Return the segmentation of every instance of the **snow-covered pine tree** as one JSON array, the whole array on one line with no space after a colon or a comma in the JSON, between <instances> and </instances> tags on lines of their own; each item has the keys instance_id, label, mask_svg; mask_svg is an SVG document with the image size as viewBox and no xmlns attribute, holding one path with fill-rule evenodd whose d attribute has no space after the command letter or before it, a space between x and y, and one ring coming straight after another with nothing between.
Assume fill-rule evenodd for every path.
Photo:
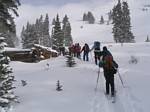
<instances>
[{"instance_id":1,"label":"snow-covered pine tree","mask_svg":"<svg viewBox=\"0 0 150 112\"><path fill-rule=\"evenodd\" d=\"M95 23L95 19L92 13L92 12L89 11L87 14L88 22L90 24L94 24Z\"/></svg>"},{"instance_id":2,"label":"snow-covered pine tree","mask_svg":"<svg viewBox=\"0 0 150 112\"><path fill-rule=\"evenodd\" d=\"M43 41L43 46L50 47L51 45L50 46L51 42L49 41L51 41L49 33L49 17L47 13L43 24L43 38L44 36Z\"/></svg>"},{"instance_id":3,"label":"snow-covered pine tree","mask_svg":"<svg viewBox=\"0 0 150 112\"><path fill-rule=\"evenodd\" d=\"M43 15L41 15L39 19L39 24L37 25L39 26L38 29L39 27L38 31L39 38L38 39L38 44L42 45L43 47L44 45L44 35L43 30L44 26L43 23L44 25Z\"/></svg>"},{"instance_id":4,"label":"snow-covered pine tree","mask_svg":"<svg viewBox=\"0 0 150 112\"><path fill-rule=\"evenodd\" d=\"M100 24L104 24L104 20L103 16L101 16L100 23Z\"/></svg>"},{"instance_id":5,"label":"snow-covered pine tree","mask_svg":"<svg viewBox=\"0 0 150 112\"><path fill-rule=\"evenodd\" d=\"M24 48L28 48L27 45L28 47L27 43L29 42L27 36L28 38L27 32L24 26L23 27L21 33L21 38L22 42L21 40L22 46ZM27 27L29 24L30 23L27 23Z\"/></svg>"},{"instance_id":6,"label":"snow-covered pine tree","mask_svg":"<svg viewBox=\"0 0 150 112\"><path fill-rule=\"evenodd\" d=\"M16 37L17 39L16 32L16 27L14 23L14 16L13 18L12 13L16 16L18 16L17 10L19 5L20 5L20 4L19 0L0 0L0 31L1 35L5 37L6 38L6 42L8 42L8 46L13 47L15 46L14 43L15 40L17 40Z\"/></svg>"},{"instance_id":7,"label":"snow-covered pine tree","mask_svg":"<svg viewBox=\"0 0 150 112\"><path fill-rule=\"evenodd\" d=\"M71 34L71 26L67 16L66 14L65 17L63 19L63 29L62 30L64 34L64 45L66 46L70 46L73 42L73 40Z\"/></svg>"},{"instance_id":8,"label":"snow-covered pine tree","mask_svg":"<svg viewBox=\"0 0 150 112\"><path fill-rule=\"evenodd\" d=\"M42 14L38 20L37 18L35 24L31 24L28 22L25 29L24 26L21 33L21 35L23 48L29 48L33 47L33 44L38 44L48 47L52 46L51 45L51 41L49 33L49 18L47 13L44 21L43 18Z\"/></svg>"},{"instance_id":9,"label":"snow-covered pine tree","mask_svg":"<svg viewBox=\"0 0 150 112\"><path fill-rule=\"evenodd\" d=\"M122 25L123 23L122 28L124 35L123 42L134 42L134 38L133 34L131 30L131 22L130 13L129 9L128 4L127 2L123 2L122 5L122 13L123 11L122 15L123 13L122 18L122 23L123 21Z\"/></svg>"},{"instance_id":10,"label":"snow-covered pine tree","mask_svg":"<svg viewBox=\"0 0 150 112\"><path fill-rule=\"evenodd\" d=\"M52 25L55 25L55 18L53 18L52 23Z\"/></svg>"},{"instance_id":11,"label":"snow-covered pine tree","mask_svg":"<svg viewBox=\"0 0 150 112\"><path fill-rule=\"evenodd\" d=\"M17 37L15 32L3 32L2 36L6 38L6 41L8 44L7 43L8 47L15 47L15 43L17 42L15 42L17 39Z\"/></svg>"},{"instance_id":12,"label":"snow-covered pine tree","mask_svg":"<svg viewBox=\"0 0 150 112\"><path fill-rule=\"evenodd\" d=\"M60 85L60 81L58 79L56 86L56 90L58 91L62 91L62 85Z\"/></svg>"},{"instance_id":13,"label":"snow-covered pine tree","mask_svg":"<svg viewBox=\"0 0 150 112\"><path fill-rule=\"evenodd\" d=\"M64 38L62 29L61 28L59 17L59 16L57 13L55 24L53 28L52 29L52 37L51 35L52 41L52 45L53 49L57 50L58 51L60 46L61 48L63 46L63 42Z\"/></svg>"},{"instance_id":14,"label":"snow-covered pine tree","mask_svg":"<svg viewBox=\"0 0 150 112\"><path fill-rule=\"evenodd\" d=\"M115 42L122 42L123 37L122 24L122 14L123 16L122 11L121 4L120 0L118 0L118 2L116 6L114 6L112 14L112 21L113 19L112 24L113 24L113 28L112 31L113 29L113 34Z\"/></svg>"},{"instance_id":15,"label":"snow-covered pine tree","mask_svg":"<svg viewBox=\"0 0 150 112\"><path fill-rule=\"evenodd\" d=\"M6 31L3 36L6 38L6 42L9 47L13 47L17 46L18 39L16 33L16 26L13 20L12 22L12 27L11 25L12 29L10 32L8 32Z\"/></svg>"},{"instance_id":16,"label":"snow-covered pine tree","mask_svg":"<svg viewBox=\"0 0 150 112\"><path fill-rule=\"evenodd\" d=\"M111 21L112 19L112 11L111 9L108 13L108 21Z\"/></svg>"},{"instance_id":17,"label":"snow-covered pine tree","mask_svg":"<svg viewBox=\"0 0 150 112\"><path fill-rule=\"evenodd\" d=\"M64 34L65 38L64 37L65 46L70 46L73 42L73 41L71 33L71 27L70 22L67 22L65 26L65 30Z\"/></svg>"},{"instance_id":18,"label":"snow-covered pine tree","mask_svg":"<svg viewBox=\"0 0 150 112\"><path fill-rule=\"evenodd\" d=\"M108 18L107 25L109 25L112 20L112 11L111 9L108 13Z\"/></svg>"},{"instance_id":19,"label":"snow-covered pine tree","mask_svg":"<svg viewBox=\"0 0 150 112\"><path fill-rule=\"evenodd\" d=\"M35 25L33 24L29 24L29 21L26 26L26 27L25 31L24 28L21 35L22 37L22 42L23 48L29 48L33 47L33 44L39 44L39 39L37 38L38 36L37 32L36 34Z\"/></svg>"},{"instance_id":20,"label":"snow-covered pine tree","mask_svg":"<svg viewBox=\"0 0 150 112\"><path fill-rule=\"evenodd\" d=\"M36 38L38 41L38 45L40 43L40 39L42 35L42 31L43 31L41 27L42 27L42 24L40 19L38 18L37 17L35 24L35 28L34 26L35 30L34 28L37 38Z\"/></svg>"},{"instance_id":21,"label":"snow-covered pine tree","mask_svg":"<svg viewBox=\"0 0 150 112\"><path fill-rule=\"evenodd\" d=\"M147 37L145 41L146 42L150 42L149 36L147 34Z\"/></svg>"},{"instance_id":22,"label":"snow-covered pine tree","mask_svg":"<svg viewBox=\"0 0 150 112\"><path fill-rule=\"evenodd\" d=\"M115 42L134 42L134 37L132 32L131 31L130 14L127 2L125 2L121 3L120 0L118 0L118 4L115 6L114 6L112 14L112 18L113 22L112 21L113 27L113 33Z\"/></svg>"},{"instance_id":23,"label":"snow-covered pine tree","mask_svg":"<svg viewBox=\"0 0 150 112\"><path fill-rule=\"evenodd\" d=\"M65 13L65 17L63 19L62 23L65 24L70 21L67 19L69 19L67 15ZM64 27L63 26L63 28L64 28Z\"/></svg>"},{"instance_id":24,"label":"snow-covered pine tree","mask_svg":"<svg viewBox=\"0 0 150 112\"><path fill-rule=\"evenodd\" d=\"M88 18L86 13L84 13L83 16L83 21L88 21Z\"/></svg>"},{"instance_id":25,"label":"snow-covered pine tree","mask_svg":"<svg viewBox=\"0 0 150 112\"><path fill-rule=\"evenodd\" d=\"M12 70L9 66L9 61L10 61L8 57L5 54L4 50L4 46L6 46L6 43L4 42L5 38L0 36L0 107L10 107L10 103L14 101L16 101L16 96L14 94L13 89L16 87L13 87L14 77L12 74L11 76Z\"/></svg>"},{"instance_id":26,"label":"snow-covered pine tree","mask_svg":"<svg viewBox=\"0 0 150 112\"><path fill-rule=\"evenodd\" d=\"M67 66L68 67L74 67L75 65L76 64L74 59L73 56L68 55L66 56L67 60L66 62Z\"/></svg>"}]
</instances>

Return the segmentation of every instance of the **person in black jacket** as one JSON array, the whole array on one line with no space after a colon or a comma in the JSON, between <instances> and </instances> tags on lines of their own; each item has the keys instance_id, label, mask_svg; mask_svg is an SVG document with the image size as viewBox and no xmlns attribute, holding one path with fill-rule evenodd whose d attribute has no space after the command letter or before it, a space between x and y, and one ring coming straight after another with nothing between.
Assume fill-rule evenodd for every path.
<instances>
[{"instance_id":1,"label":"person in black jacket","mask_svg":"<svg viewBox=\"0 0 150 112\"><path fill-rule=\"evenodd\" d=\"M110 51L109 52L106 46L104 46L103 49L104 50L100 52L100 56L102 56L103 67L102 65L104 73L104 75L106 82L106 94L108 95L110 90L109 90L111 86L111 95L112 97L115 96L115 92L114 79L114 74L116 73L116 69L114 68L118 68L118 64L113 60L113 57ZM100 68L101 66L101 64L99 63Z\"/></svg>"},{"instance_id":2,"label":"person in black jacket","mask_svg":"<svg viewBox=\"0 0 150 112\"><path fill-rule=\"evenodd\" d=\"M82 52L83 50L83 60L85 61L89 61L89 51L90 51L89 47L87 43L86 42L81 51Z\"/></svg>"}]
</instances>

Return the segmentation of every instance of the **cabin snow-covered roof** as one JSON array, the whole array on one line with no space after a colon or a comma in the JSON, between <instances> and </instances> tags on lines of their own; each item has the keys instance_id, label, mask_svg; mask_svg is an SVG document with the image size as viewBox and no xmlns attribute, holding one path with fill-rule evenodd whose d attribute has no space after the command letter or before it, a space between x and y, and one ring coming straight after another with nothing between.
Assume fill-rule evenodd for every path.
<instances>
[{"instance_id":1,"label":"cabin snow-covered roof","mask_svg":"<svg viewBox=\"0 0 150 112\"><path fill-rule=\"evenodd\" d=\"M0 40L5 40L5 37L0 36Z\"/></svg>"},{"instance_id":2,"label":"cabin snow-covered roof","mask_svg":"<svg viewBox=\"0 0 150 112\"><path fill-rule=\"evenodd\" d=\"M30 52L32 50L30 49L23 49L15 48L5 47L4 50L10 52L16 52L14 51L18 52L21 51Z\"/></svg>"},{"instance_id":3,"label":"cabin snow-covered roof","mask_svg":"<svg viewBox=\"0 0 150 112\"><path fill-rule=\"evenodd\" d=\"M1 41L0 46L5 46L3 47L7 46L7 43L3 42L2 42Z\"/></svg>"},{"instance_id":4,"label":"cabin snow-covered roof","mask_svg":"<svg viewBox=\"0 0 150 112\"><path fill-rule=\"evenodd\" d=\"M39 47L40 48L45 49L52 52L58 53L58 52L50 47L46 47L38 44L34 44L35 47Z\"/></svg>"}]
</instances>

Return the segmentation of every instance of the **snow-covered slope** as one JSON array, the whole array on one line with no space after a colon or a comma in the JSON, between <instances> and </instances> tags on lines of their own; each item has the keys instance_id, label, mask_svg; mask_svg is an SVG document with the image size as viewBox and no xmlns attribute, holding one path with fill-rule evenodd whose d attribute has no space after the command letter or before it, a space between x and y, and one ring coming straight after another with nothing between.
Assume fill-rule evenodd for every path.
<instances>
[{"instance_id":1,"label":"snow-covered slope","mask_svg":"<svg viewBox=\"0 0 150 112\"><path fill-rule=\"evenodd\" d=\"M150 30L149 32L150 26L149 22L150 14L150 7L144 7L145 5L149 5L150 3L148 0L127 0L128 2L131 15L131 21L132 31L135 37L136 42L144 42L146 39L148 34L149 36L150 34ZM106 25L106 23L103 25L98 24L90 25L80 22L72 21L72 34L75 41L79 41L83 42L86 41L90 43L91 43L95 40L99 40L103 42L113 42L112 29L112 25ZM100 16L103 15L105 20L107 21L108 19L107 14L113 7L117 2L117 0L115 1L103 2L102 4L96 3L94 9L92 6L91 9L93 13L96 18L96 23L98 23L100 19ZM143 12L143 8L147 8L147 10ZM83 26L83 29L80 29L80 26Z\"/></svg>"},{"instance_id":2,"label":"snow-covered slope","mask_svg":"<svg viewBox=\"0 0 150 112\"><path fill-rule=\"evenodd\" d=\"M90 24L88 24L84 22L79 21L79 22L72 23L72 35L74 39L74 42L77 42L82 44L86 43L91 44L93 44L93 41L98 40L101 42L114 42L112 36L111 26L109 25L108 25L92 24L94 25Z\"/></svg>"},{"instance_id":3,"label":"snow-covered slope","mask_svg":"<svg viewBox=\"0 0 150 112\"><path fill-rule=\"evenodd\" d=\"M96 82L98 71L98 66L95 65L93 61L93 57L90 57L90 62L84 62L81 60L76 59L76 66L72 68L66 67L66 58L62 56L37 63L33 63L11 62L10 66L13 67L14 74L17 80L15 84L17 88L15 93L19 96L20 102L19 104L15 104L11 112L102 112L149 112L150 109L149 104L149 96L150 92L149 88L150 82L149 66L150 60L149 61L150 55L150 43L140 43L136 44L123 44L123 47L119 44L105 44L112 53L115 59L119 65L119 72L124 82L125 88L123 88L117 73L115 76L115 83L116 87L117 95L116 103L112 104L110 98L104 95L105 89L105 83L102 69L101 69L98 87L97 91L95 91ZM58 79L63 87L62 86L63 91L56 91L56 84ZM129 64L132 55L138 60L138 64ZM21 80L25 80L27 83L27 85L22 87ZM47 67L47 62L51 66Z\"/></svg>"},{"instance_id":4,"label":"snow-covered slope","mask_svg":"<svg viewBox=\"0 0 150 112\"><path fill-rule=\"evenodd\" d=\"M150 14L150 7L144 7L145 5L149 5L150 3L150 1L148 0L128 0L129 2L129 6L131 10L131 17L132 27L132 31L133 31L137 42L142 42L146 40L146 36L149 35L150 35L150 31L149 30L150 26L149 22ZM147 8L148 9L147 11L143 11L143 8Z\"/></svg>"},{"instance_id":5,"label":"snow-covered slope","mask_svg":"<svg viewBox=\"0 0 150 112\"><path fill-rule=\"evenodd\" d=\"M67 14L71 23L72 29L72 35L75 42L81 42L83 43L88 42L89 44L93 42L94 40L98 40L102 41L111 42L113 41L112 30L112 26L110 25L99 25L97 24L100 19L101 15L103 15L105 20L107 20L108 19L107 14L113 7L117 2L117 0L114 1L110 0L91 0L90 2L74 3L72 3L68 2L68 3L60 7L56 6L51 5L53 4L41 5L36 6L32 5L22 4L19 9L18 12L19 10L20 17L16 19L18 36L21 31L23 25L26 25L27 21L30 21L31 23L35 22L36 18L39 18L41 14L45 15L45 13L48 13L50 18L50 23L57 13L60 15L60 18L63 18L65 14ZM150 4L149 0L126 0L128 1L131 14L131 20L132 30L135 36L135 40L138 42L142 42L146 40L147 35L150 35L150 30L149 32L150 26L149 22L150 14L150 7L143 7ZM94 15L96 19L96 24L92 25L90 25L86 24L79 20L82 20L83 13L88 12L86 11L91 11ZM142 8L147 8L148 10L143 12ZM79 27L83 26L83 28L82 29ZM50 32L51 34L51 29Z\"/></svg>"}]
</instances>

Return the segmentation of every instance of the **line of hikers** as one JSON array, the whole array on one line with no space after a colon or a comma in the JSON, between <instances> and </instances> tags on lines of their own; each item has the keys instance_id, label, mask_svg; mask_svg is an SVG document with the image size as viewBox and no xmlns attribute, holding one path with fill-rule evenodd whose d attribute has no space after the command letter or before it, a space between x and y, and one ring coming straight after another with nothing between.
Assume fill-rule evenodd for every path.
<instances>
[{"instance_id":1,"label":"line of hikers","mask_svg":"<svg viewBox=\"0 0 150 112\"><path fill-rule=\"evenodd\" d=\"M81 58L80 55L81 57L80 53L83 52L83 60L85 61L89 61L89 51L90 53L93 49L94 50L94 54L95 64L102 68L103 68L105 80L106 80L106 94L107 96L110 92L110 87L111 89L111 96L114 97L115 95L114 77L114 74L118 73L117 72L118 64L115 62L113 57L111 53L107 48L108 47L104 46L102 52L100 48L100 43L99 41L95 41L94 44L91 49L90 49L88 44L86 42L85 44L82 48L81 50L81 47L78 42L77 44L71 46L69 49L69 54L79 58Z\"/></svg>"},{"instance_id":2,"label":"line of hikers","mask_svg":"<svg viewBox=\"0 0 150 112\"><path fill-rule=\"evenodd\" d=\"M81 58L81 47L79 43L74 43L76 44L72 44L68 49L69 49L69 55L75 57L79 58L80 60Z\"/></svg>"},{"instance_id":3,"label":"line of hikers","mask_svg":"<svg viewBox=\"0 0 150 112\"><path fill-rule=\"evenodd\" d=\"M68 48L69 50L69 55L76 57L80 59L81 59L81 54L83 51L83 60L85 61L89 61L89 52L93 50L94 48L95 62L97 65L97 61L101 58L99 58L100 46L100 42L96 41L95 43L94 41L94 46L90 49L88 44L86 42L84 45L82 48L82 50L80 44L78 43L77 42L74 46L73 44Z\"/></svg>"},{"instance_id":4,"label":"line of hikers","mask_svg":"<svg viewBox=\"0 0 150 112\"><path fill-rule=\"evenodd\" d=\"M90 50L89 46L86 42L85 44L82 48L82 50L80 44L78 43L74 44L76 45L72 45L68 48L69 50L69 55L76 57L80 59L81 59L81 54L83 51L83 61L89 61L89 53L93 48ZM99 51L100 49L100 42L99 44Z\"/></svg>"}]
</instances>

